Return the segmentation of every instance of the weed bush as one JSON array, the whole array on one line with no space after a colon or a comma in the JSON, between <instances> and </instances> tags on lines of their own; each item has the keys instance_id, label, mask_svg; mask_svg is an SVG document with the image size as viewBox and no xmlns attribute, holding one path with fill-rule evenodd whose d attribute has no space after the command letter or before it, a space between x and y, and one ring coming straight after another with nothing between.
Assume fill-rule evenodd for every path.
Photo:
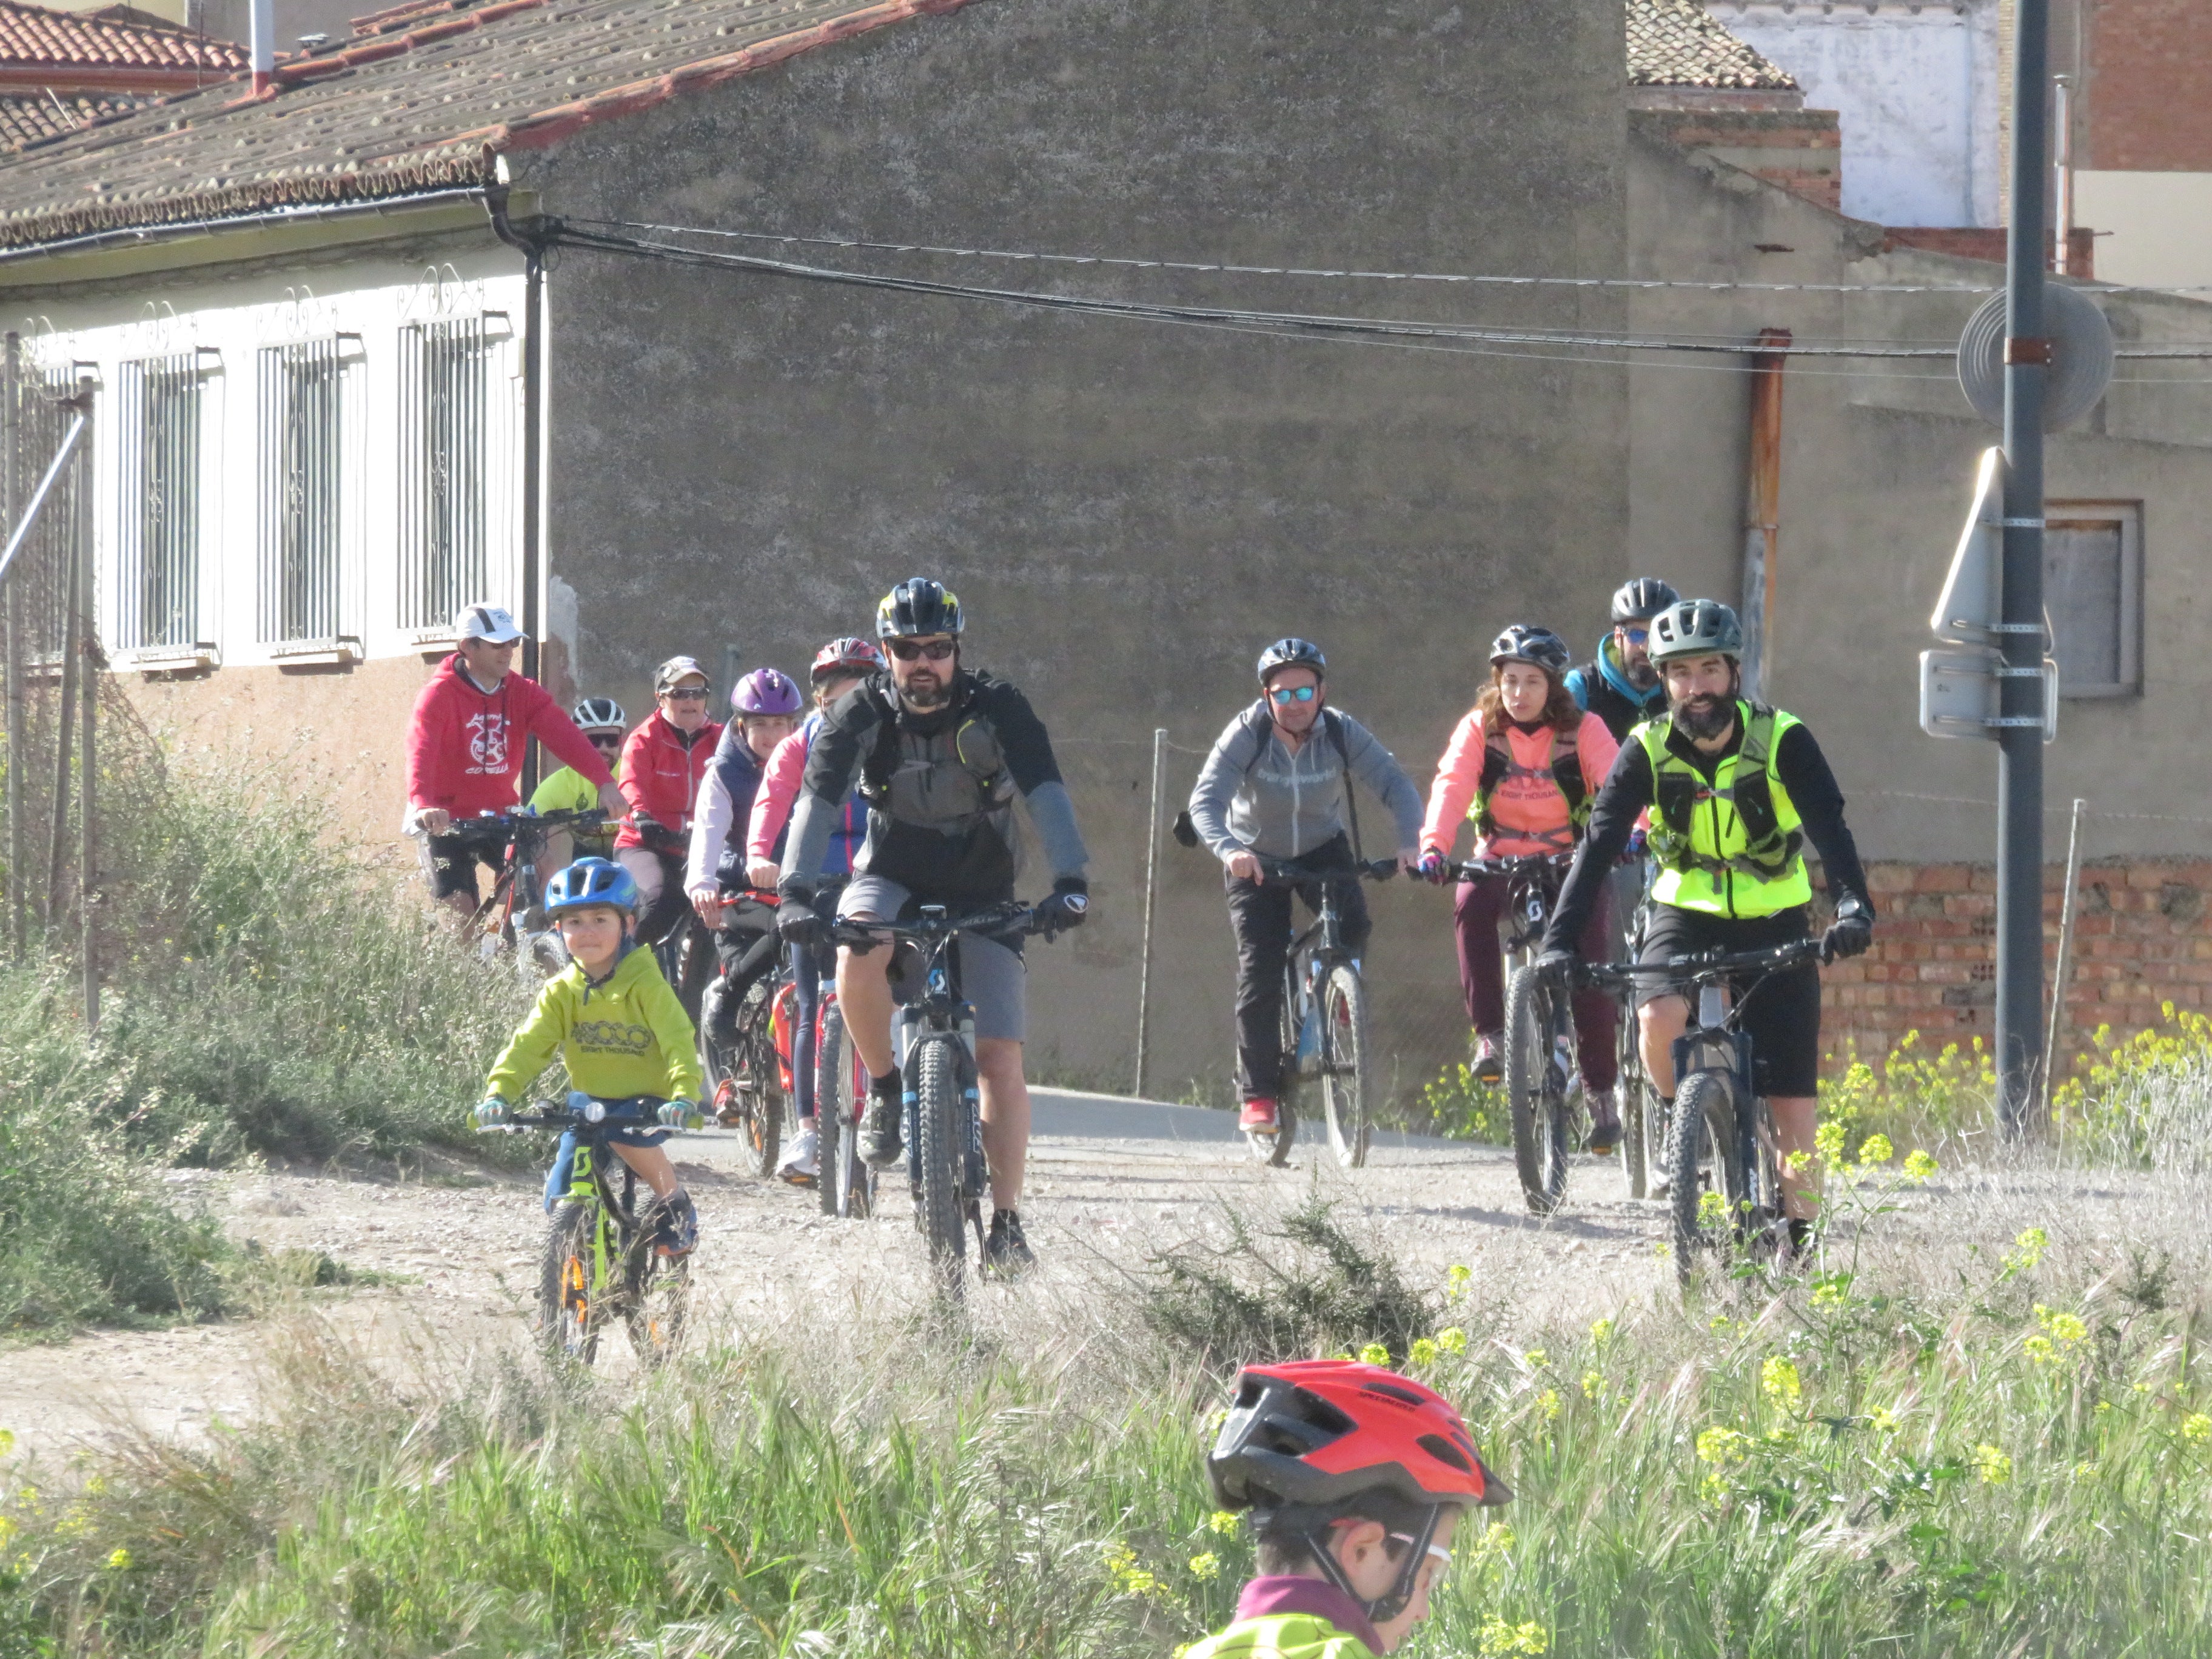
<instances>
[{"instance_id":1,"label":"weed bush","mask_svg":"<svg viewBox=\"0 0 2212 1659\"><path fill-rule=\"evenodd\" d=\"M1458 1063L1446 1066L1437 1078L1423 1086L1413 1127L1421 1132L1491 1145L1510 1145L1512 1135L1510 1107L1502 1086L1479 1082L1468 1064Z\"/></svg>"},{"instance_id":2,"label":"weed bush","mask_svg":"<svg viewBox=\"0 0 2212 1659\"><path fill-rule=\"evenodd\" d=\"M2099 1027L2091 1038L2092 1052L2077 1057L2078 1073L2053 1091L2053 1113L2062 1137L2089 1160L2200 1173L2212 1156L2212 1018L2164 1004L2165 1029L2142 1030L2124 1043L2116 1042L2109 1027Z\"/></svg>"}]
</instances>

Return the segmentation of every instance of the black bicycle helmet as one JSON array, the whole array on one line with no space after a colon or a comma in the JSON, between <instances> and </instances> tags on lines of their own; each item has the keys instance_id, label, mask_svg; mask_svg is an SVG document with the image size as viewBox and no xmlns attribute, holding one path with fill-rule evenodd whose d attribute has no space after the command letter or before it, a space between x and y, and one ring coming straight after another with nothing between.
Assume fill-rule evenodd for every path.
<instances>
[{"instance_id":1,"label":"black bicycle helmet","mask_svg":"<svg viewBox=\"0 0 2212 1659\"><path fill-rule=\"evenodd\" d=\"M1261 653L1256 665L1257 678L1264 686L1273 673L1287 667L1304 667L1312 671L1317 678L1325 678L1327 670L1326 658L1318 646L1307 640L1292 636L1278 640Z\"/></svg>"},{"instance_id":2,"label":"black bicycle helmet","mask_svg":"<svg viewBox=\"0 0 2212 1659\"><path fill-rule=\"evenodd\" d=\"M945 635L958 636L964 628L964 613L957 596L935 580L916 577L896 585L880 602L878 617L878 636L884 639Z\"/></svg>"},{"instance_id":3,"label":"black bicycle helmet","mask_svg":"<svg viewBox=\"0 0 2212 1659\"><path fill-rule=\"evenodd\" d=\"M1522 661L1540 667L1556 679L1565 672L1572 658L1570 648L1560 636L1547 628L1516 623L1509 626L1494 640L1489 661L1494 666L1510 661Z\"/></svg>"},{"instance_id":4,"label":"black bicycle helmet","mask_svg":"<svg viewBox=\"0 0 2212 1659\"><path fill-rule=\"evenodd\" d=\"M1616 625L1633 621L1647 621L1662 611L1680 603L1680 596L1674 587L1661 579L1648 577L1632 578L1616 591L1611 599L1610 620Z\"/></svg>"},{"instance_id":5,"label":"black bicycle helmet","mask_svg":"<svg viewBox=\"0 0 2212 1659\"><path fill-rule=\"evenodd\" d=\"M1654 664L1682 658L1719 654L1740 659L1743 647L1743 632L1735 611L1715 600L1702 599L1678 603L1652 617L1650 653Z\"/></svg>"}]
</instances>

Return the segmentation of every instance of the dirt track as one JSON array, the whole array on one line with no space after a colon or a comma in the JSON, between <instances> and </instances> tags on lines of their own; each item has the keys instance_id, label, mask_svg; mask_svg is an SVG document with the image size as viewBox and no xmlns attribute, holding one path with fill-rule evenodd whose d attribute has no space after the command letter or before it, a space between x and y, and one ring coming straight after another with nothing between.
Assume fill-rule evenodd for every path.
<instances>
[{"instance_id":1,"label":"dirt track","mask_svg":"<svg viewBox=\"0 0 2212 1659\"><path fill-rule=\"evenodd\" d=\"M1437 1142L1385 1139L1364 1170L1349 1175L1303 1136L1288 1170L1266 1170L1250 1160L1225 1114L1041 1091L1024 1218L1042 1267L1018 1287L981 1292L994 1297L1045 1297L1198 1229L1223 1201L1259 1213L1318 1186L1401 1250L1407 1265L1437 1273L1455 1261L1529 1308L1614 1307L1647 1297L1669 1277L1651 1247L1664 1233L1660 1206L1626 1200L1617 1161L1577 1160L1569 1211L1541 1228L1524 1211L1508 1153ZM315 1291L316 1308L385 1364L445 1365L525 1338L544 1223L536 1179L481 1177L477 1185L382 1184L316 1174L282 1173L179 1181L180 1200L210 1205L236 1236L270 1250L320 1250L350 1269L396 1276L398 1283ZM901 1176L886 1179L881 1213L866 1224L823 1218L811 1192L751 1180L737 1172L735 1137L712 1131L671 1143L702 1211L697 1328L708 1335L761 1328L791 1299L900 1291L921 1281L922 1261ZM98 1333L58 1345L0 1349L0 1425L16 1432L20 1452L46 1457L126 1424L187 1437L252 1414L265 1332L254 1319L160 1331ZM617 1367L629 1363L619 1337L610 1342Z\"/></svg>"}]
</instances>

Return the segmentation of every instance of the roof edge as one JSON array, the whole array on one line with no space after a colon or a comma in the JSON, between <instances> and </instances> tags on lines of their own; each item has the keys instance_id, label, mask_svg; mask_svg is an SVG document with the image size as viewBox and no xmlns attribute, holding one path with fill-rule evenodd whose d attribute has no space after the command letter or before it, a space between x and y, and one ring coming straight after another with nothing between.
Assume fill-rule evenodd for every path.
<instances>
[{"instance_id":1,"label":"roof edge","mask_svg":"<svg viewBox=\"0 0 2212 1659\"><path fill-rule=\"evenodd\" d=\"M774 65L800 54L912 17L950 13L973 3L973 0L883 0L883 3L787 34L754 43L733 53L696 61L658 77L634 82L509 122L459 134L454 143L480 142L494 153L544 148L589 126L643 111L682 94L702 90Z\"/></svg>"},{"instance_id":2,"label":"roof edge","mask_svg":"<svg viewBox=\"0 0 2212 1659\"><path fill-rule=\"evenodd\" d=\"M374 204L443 188L483 186L495 183L495 160L489 149L477 144L459 154L447 153L369 169L276 179L144 202L76 208L0 224L0 255L29 252L116 232L157 235L165 227L179 228L276 209Z\"/></svg>"}]
</instances>

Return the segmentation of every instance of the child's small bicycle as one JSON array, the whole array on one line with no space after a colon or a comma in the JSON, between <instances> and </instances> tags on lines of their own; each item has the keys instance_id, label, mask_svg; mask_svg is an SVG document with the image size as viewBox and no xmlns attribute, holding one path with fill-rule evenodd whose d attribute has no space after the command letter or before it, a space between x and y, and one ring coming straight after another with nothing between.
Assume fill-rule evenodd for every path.
<instances>
[{"instance_id":1,"label":"child's small bicycle","mask_svg":"<svg viewBox=\"0 0 2212 1659\"><path fill-rule=\"evenodd\" d=\"M539 1100L536 1113L520 1114L481 1133L517 1133L530 1129L575 1133L575 1146L568 1184L556 1202L541 1260L538 1334L549 1353L588 1366L595 1361L601 1330L619 1316L642 1365L656 1367L672 1355L682 1338L688 1303L690 1259L662 1257L653 1249L659 1222L655 1203L638 1206L636 1174L613 1152L608 1132L617 1127L652 1126L662 1101L653 1096L603 1099L575 1092L563 1107Z\"/></svg>"}]
</instances>

